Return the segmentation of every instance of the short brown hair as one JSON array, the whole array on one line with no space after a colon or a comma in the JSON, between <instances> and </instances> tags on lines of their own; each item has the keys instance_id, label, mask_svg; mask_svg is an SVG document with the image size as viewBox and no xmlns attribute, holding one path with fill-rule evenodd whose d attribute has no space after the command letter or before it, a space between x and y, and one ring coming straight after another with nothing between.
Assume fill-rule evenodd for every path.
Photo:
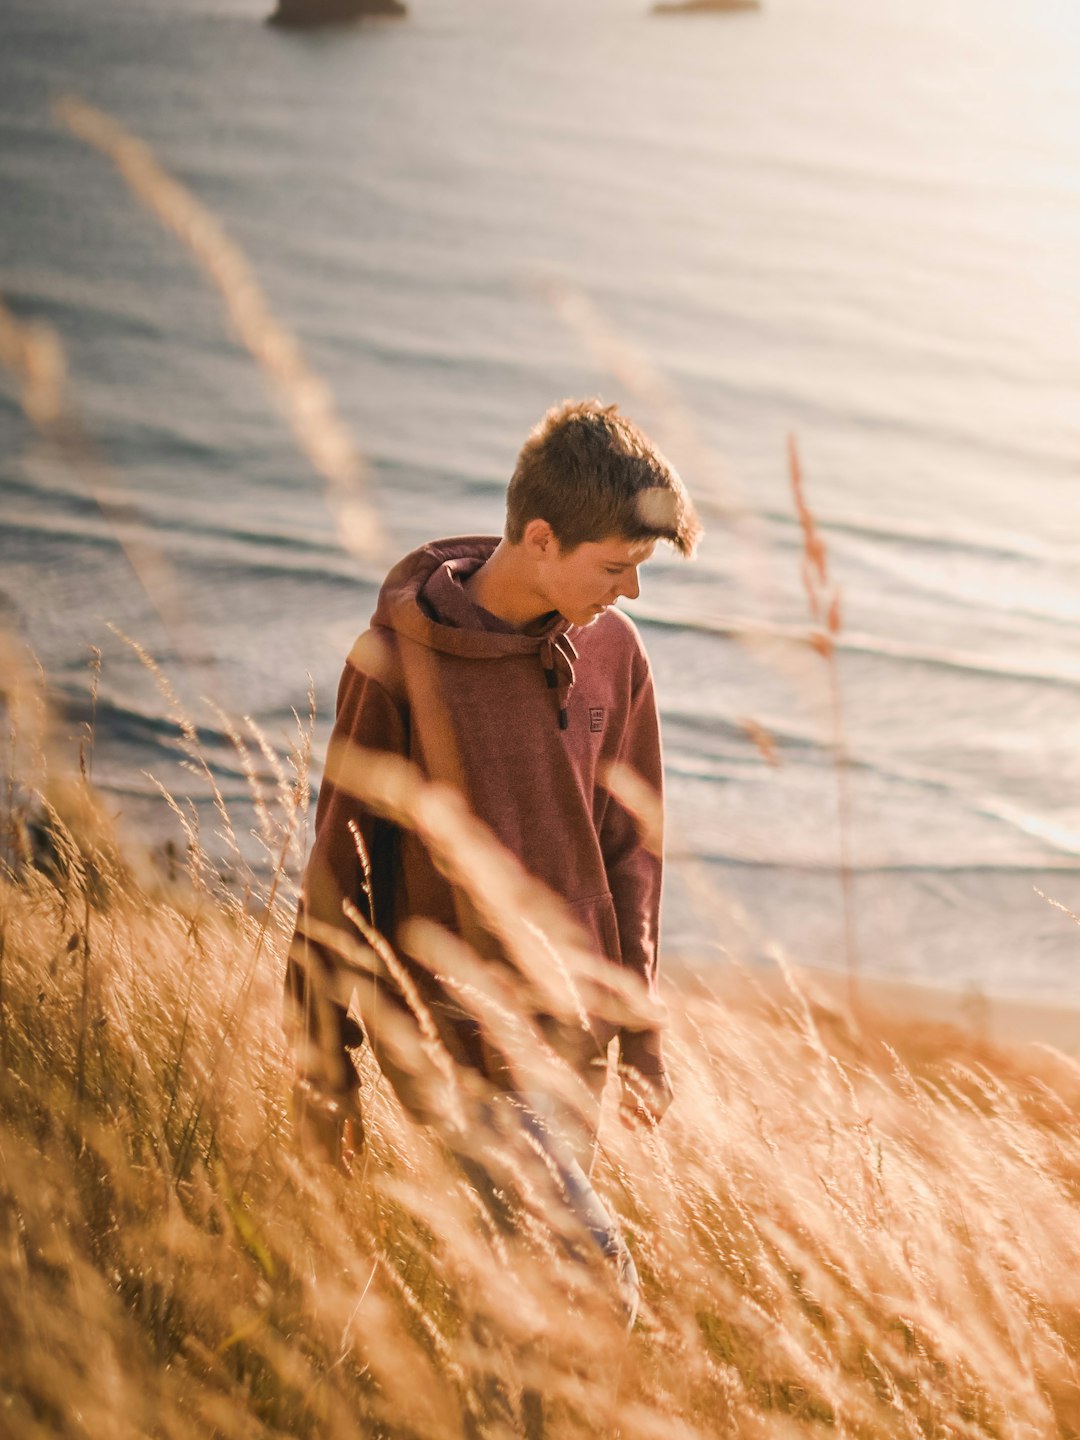
<instances>
[{"instance_id":1,"label":"short brown hair","mask_svg":"<svg viewBox=\"0 0 1080 1440\"><path fill-rule=\"evenodd\" d=\"M562 550L572 550L582 543L616 537L629 541L665 538L684 556L692 555L703 529L679 475L642 431L612 406L588 400L564 402L548 411L523 445L507 490L506 539L519 544L526 525L535 518L548 521Z\"/></svg>"}]
</instances>

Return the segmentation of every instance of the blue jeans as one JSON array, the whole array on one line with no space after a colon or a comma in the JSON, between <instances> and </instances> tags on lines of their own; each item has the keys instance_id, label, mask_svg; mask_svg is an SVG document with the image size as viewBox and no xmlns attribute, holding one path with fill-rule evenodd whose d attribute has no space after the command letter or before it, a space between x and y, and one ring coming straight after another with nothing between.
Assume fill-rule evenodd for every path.
<instances>
[{"instance_id":1,"label":"blue jeans","mask_svg":"<svg viewBox=\"0 0 1080 1440\"><path fill-rule=\"evenodd\" d=\"M493 1144L536 1160L529 1168L529 1181L568 1223L559 1227L561 1241L570 1255L584 1260L578 1239L599 1251L614 1269L617 1291L628 1331L633 1328L640 1304L641 1290L637 1268L616 1222L589 1179L597 1136L590 1120L540 1091L506 1093L482 1105L475 1124L482 1133L467 1150L451 1144L456 1160L502 1230L514 1228L513 1211L505 1193L483 1157Z\"/></svg>"}]
</instances>

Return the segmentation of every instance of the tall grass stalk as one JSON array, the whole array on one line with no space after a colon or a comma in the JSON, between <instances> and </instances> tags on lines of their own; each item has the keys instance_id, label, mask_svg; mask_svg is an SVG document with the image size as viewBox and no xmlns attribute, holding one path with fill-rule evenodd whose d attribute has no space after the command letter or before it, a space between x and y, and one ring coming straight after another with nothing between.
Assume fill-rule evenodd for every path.
<instances>
[{"instance_id":1,"label":"tall grass stalk","mask_svg":"<svg viewBox=\"0 0 1080 1440\"><path fill-rule=\"evenodd\" d=\"M231 240L220 223L192 193L162 167L149 147L111 116L71 95L56 102L53 112L71 133L109 158L133 194L182 242L222 297L238 337L268 379L300 449L328 485L343 539L350 548L363 555L381 553L381 530L365 495L365 463L340 415L331 391L309 366L294 335L278 320L245 255Z\"/></svg>"},{"instance_id":2,"label":"tall grass stalk","mask_svg":"<svg viewBox=\"0 0 1080 1440\"><path fill-rule=\"evenodd\" d=\"M0 298L0 365L17 383L20 404L29 422L53 447L100 511L164 630L189 665L201 664L202 648L194 632L174 566L94 442L69 386L67 363L61 339L51 327L40 321L29 323L19 320Z\"/></svg>"},{"instance_id":3,"label":"tall grass stalk","mask_svg":"<svg viewBox=\"0 0 1080 1440\"><path fill-rule=\"evenodd\" d=\"M802 577L813 628L809 643L825 662L828 679L833 758L836 777L840 882L841 886L844 948L851 1003L857 1001L858 957L852 847L852 813L848 744L836 642L843 629L841 590L830 577L827 548L807 499L801 462L795 437L789 436L788 449L790 483L803 538Z\"/></svg>"}]
</instances>

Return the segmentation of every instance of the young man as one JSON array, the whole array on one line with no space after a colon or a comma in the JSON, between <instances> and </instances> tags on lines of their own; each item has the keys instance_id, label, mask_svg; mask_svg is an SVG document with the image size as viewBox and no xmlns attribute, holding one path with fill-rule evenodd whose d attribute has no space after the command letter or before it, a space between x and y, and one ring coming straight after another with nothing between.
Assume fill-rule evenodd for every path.
<instances>
[{"instance_id":1,"label":"young man","mask_svg":"<svg viewBox=\"0 0 1080 1440\"><path fill-rule=\"evenodd\" d=\"M612 407L583 401L550 410L523 446L507 491L503 538L454 538L425 545L396 564L385 580L370 628L356 643L346 663L286 983L288 996L304 1022L300 1122L313 1146L338 1159L344 1122L359 1123L355 1071L345 1051L365 1038L347 1012L351 986L342 958L360 939L342 905L354 905L390 943L457 1066L489 1079L494 1090L513 1088L493 1059L484 1026L400 945L402 923L423 917L466 939L478 955L501 962L498 946L416 833L373 813L335 780L335 760L355 746L408 758L426 778L451 786L523 867L567 905L592 951L639 980L643 995L655 993L661 858L643 839L640 825L605 784L611 763L629 767L657 794L661 791L660 738L649 664L636 629L614 604L639 594L638 570L662 538L689 557L700 535L699 523L678 475L639 429ZM627 1115L657 1122L670 1099L657 1024L620 1024L589 1016L573 1062L595 1097L603 1085L609 1042L617 1036ZM526 1121L547 1136L560 1128L541 1096L531 1096ZM589 1135L566 1160L572 1191L587 1183ZM591 1190L576 1208L603 1248L614 1254L610 1225L600 1237ZM382 1056L374 1033L368 1037L408 1108L420 1113L397 1066ZM401 1003L400 986L384 973L380 992L386 1004ZM361 849L371 858L367 885Z\"/></svg>"}]
</instances>

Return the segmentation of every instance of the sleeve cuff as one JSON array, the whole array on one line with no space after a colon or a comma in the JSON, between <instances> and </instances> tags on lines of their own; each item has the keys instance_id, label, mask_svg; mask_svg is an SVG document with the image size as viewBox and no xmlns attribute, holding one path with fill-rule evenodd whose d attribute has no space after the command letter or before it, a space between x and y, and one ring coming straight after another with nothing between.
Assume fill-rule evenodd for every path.
<instances>
[{"instance_id":1,"label":"sleeve cuff","mask_svg":"<svg viewBox=\"0 0 1080 1440\"><path fill-rule=\"evenodd\" d=\"M634 1069L644 1077L654 1078L666 1074L660 1033L654 1030L646 1031L624 1031L619 1034L619 1056L621 1065Z\"/></svg>"}]
</instances>

